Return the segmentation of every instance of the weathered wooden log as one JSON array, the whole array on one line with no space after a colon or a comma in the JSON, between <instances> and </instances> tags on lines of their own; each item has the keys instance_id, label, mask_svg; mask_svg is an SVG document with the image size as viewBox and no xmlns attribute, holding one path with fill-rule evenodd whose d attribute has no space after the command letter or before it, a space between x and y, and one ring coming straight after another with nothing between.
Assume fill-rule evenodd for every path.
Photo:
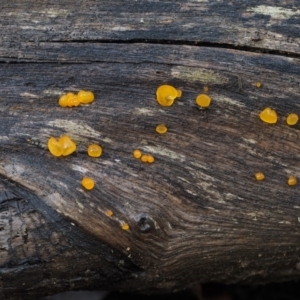
<instances>
[{"instance_id":1,"label":"weathered wooden log","mask_svg":"<svg viewBox=\"0 0 300 300\"><path fill-rule=\"evenodd\" d=\"M300 186L288 187L287 178L291 175L300 178L299 126L291 127L286 124L286 116L292 112L300 114L300 53L298 27L299 2L279 8L271 0L257 6L255 1L248 1L248 6L228 4L224 1L155 1L62 1L54 6L48 1L20 1L5 1L0 12L1 37L0 64L0 295L3 299L30 299L61 291L88 288L145 291L174 290L209 281L258 283L299 278ZM48 153L47 142L50 136L57 137L66 133L77 143L77 152L70 156L57 158ZM72 108L58 107L58 99L64 92L91 89L97 97L93 104ZM170 107L161 107L154 97L158 85L168 83L183 90L183 95ZM257 115L266 107L271 107L278 112L278 122L273 125L263 123ZM208 110L200 110L195 103L196 96L204 90L208 85L212 103ZM155 156L154 164L144 164L131 155L134 148ZM100 159L87 156L87 146L98 142L104 149ZM84 176L94 177L96 188L86 192L79 183ZM156 134L155 127L158 123L165 123L169 130L165 135ZM254 173L263 171L267 177L262 183L255 180ZM121 230L122 223L129 223L130 231ZM113 217L107 217L107 210L113 210ZM262 82L262 87L256 88L255 82Z\"/></svg>"}]
</instances>

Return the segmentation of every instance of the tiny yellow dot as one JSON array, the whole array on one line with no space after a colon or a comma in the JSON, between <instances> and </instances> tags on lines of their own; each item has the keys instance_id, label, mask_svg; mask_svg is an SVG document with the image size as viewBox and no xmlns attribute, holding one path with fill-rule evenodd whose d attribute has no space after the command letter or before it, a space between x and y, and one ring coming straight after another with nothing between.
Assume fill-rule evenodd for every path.
<instances>
[{"instance_id":1,"label":"tiny yellow dot","mask_svg":"<svg viewBox=\"0 0 300 300\"><path fill-rule=\"evenodd\" d=\"M299 118L297 114L293 113L289 114L286 120L287 124L290 125L294 125L298 122Z\"/></svg>"},{"instance_id":2,"label":"tiny yellow dot","mask_svg":"<svg viewBox=\"0 0 300 300\"><path fill-rule=\"evenodd\" d=\"M147 158L147 162L149 163L153 163L155 160L153 156L152 155L148 155Z\"/></svg>"},{"instance_id":3,"label":"tiny yellow dot","mask_svg":"<svg viewBox=\"0 0 300 300\"><path fill-rule=\"evenodd\" d=\"M148 155L145 155L145 154L141 156L141 161L144 162L148 162Z\"/></svg>"},{"instance_id":4,"label":"tiny yellow dot","mask_svg":"<svg viewBox=\"0 0 300 300\"><path fill-rule=\"evenodd\" d=\"M204 86L203 91L207 93L209 90L210 89L206 86Z\"/></svg>"},{"instance_id":5,"label":"tiny yellow dot","mask_svg":"<svg viewBox=\"0 0 300 300\"><path fill-rule=\"evenodd\" d=\"M209 107L211 102L211 98L207 95L205 94L201 94L197 96L196 101L197 105L198 105L203 108L205 108Z\"/></svg>"},{"instance_id":6,"label":"tiny yellow dot","mask_svg":"<svg viewBox=\"0 0 300 300\"><path fill-rule=\"evenodd\" d=\"M289 186L293 186L297 184L297 178L293 176L290 176L288 179L288 184Z\"/></svg>"},{"instance_id":7,"label":"tiny yellow dot","mask_svg":"<svg viewBox=\"0 0 300 300\"><path fill-rule=\"evenodd\" d=\"M90 190L94 188L95 183L93 179L88 177L84 177L81 182L82 185L85 189Z\"/></svg>"},{"instance_id":8,"label":"tiny yellow dot","mask_svg":"<svg viewBox=\"0 0 300 300\"><path fill-rule=\"evenodd\" d=\"M256 174L254 175L256 179L256 180L260 181L265 179L265 175L261 172L256 172L258 173L254 173Z\"/></svg>"},{"instance_id":9,"label":"tiny yellow dot","mask_svg":"<svg viewBox=\"0 0 300 300\"><path fill-rule=\"evenodd\" d=\"M96 144L91 144L90 146L89 144L88 150L88 152L87 150L89 156L92 157L100 157L102 153L102 149L101 146L100 146Z\"/></svg>"},{"instance_id":10,"label":"tiny yellow dot","mask_svg":"<svg viewBox=\"0 0 300 300\"><path fill-rule=\"evenodd\" d=\"M182 91L178 89L177 90L177 96L179 99L182 95Z\"/></svg>"},{"instance_id":11,"label":"tiny yellow dot","mask_svg":"<svg viewBox=\"0 0 300 300\"><path fill-rule=\"evenodd\" d=\"M261 111L259 115L260 119L266 123L273 124L275 124L277 121L277 115L276 111L272 109L269 107L268 107Z\"/></svg>"},{"instance_id":12,"label":"tiny yellow dot","mask_svg":"<svg viewBox=\"0 0 300 300\"><path fill-rule=\"evenodd\" d=\"M156 126L156 132L160 134L162 134L166 133L168 129L167 128L165 125L166 124L160 124Z\"/></svg>"},{"instance_id":13,"label":"tiny yellow dot","mask_svg":"<svg viewBox=\"0 0 300 300\"><path fill-rule=\"evenodd\" d=\"M126 230L124 231L129 230L129 225L126 223L125 222L122 226L122 230Z\"/></svg>"},{"instance_id":14,"label":"tiny yellow dot","mask_svg":"<svg viewBox=\"0 0 300 300\"><path fill-rule=\"evenodd\" d=\"M111 210L107 210L106 214L108 214L106 215L110 217L113 216L113 211Z\"/></svg>"},{"instance_id":15,"label":"tiny yellow dot","mask_svg":"<svg viewBox=\"0 0 300 300\"><path fill-rule=\"evenodd\" d=\"M258 89L259 88L262 86L261 82L256 82L255 85Z\"/></svg>"},{"instance_id":16,"label":"tiny yellow dot","mask_svg":"<svg viewBox=\"0 0 300 300\"><path fill-rule=\"evenodd\" d=\"M143 153L139 150L137 149L133 151L133 156L138 159L141 158L142 154Z\"/></svg>"}]
</instances>

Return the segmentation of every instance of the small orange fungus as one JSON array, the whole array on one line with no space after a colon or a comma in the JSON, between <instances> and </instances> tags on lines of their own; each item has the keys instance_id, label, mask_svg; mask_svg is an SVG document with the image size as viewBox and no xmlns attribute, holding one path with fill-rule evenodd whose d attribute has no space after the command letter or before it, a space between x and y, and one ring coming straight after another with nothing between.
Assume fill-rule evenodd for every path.
<instances>
[{"instance_id":1,"label":"small orange fungus","mask_svg":"<svg viewBox=\"0 0 300 300\"><path fill-rule=\"evenodd\" d=\"M198 105L203 108L205 108L209 107L211 102L211 98L208 95L204 94L199 94L196 99L196 101L197 105Z\"/></svg>"},{"instance_id":2,"label":"small orange fungus","mask_svg":"<svg viewBox=\"0 0 300 300\"><path fill-rule=\"evenodd\" d=\"M289 114L286 120L287 124L290 125L294 125L298 122L299 118L297 114L293 113Z\"/></svg>"},{"instance_id":3,"label":"small orange fungus","mask_svg":"<svg viewBox=\"0 0 300 300\"><path fill-rule=\"evenodd\" d=\"M82 185L85 189L90 190L94 188L95 183L93 179L88 177L84 177L81 182Z\"/></svg>"},{"instance_id":4,"label":"small orange fungus","mask_svg":"<svg viewBox=\"0 0 300 300\"><path fill-rule=\"evenodd\" d=\"M61 96L59 100L59 105L62 107L69 107L78 106L80 103L77 97L74 93L70 92L66 94Z\"/></svg>"},{"instance_id":5,"label":"small orange fungus","mask_svg":"<svg viewBox=\"0 0 300 300\"><path fill-rule=\"evenodd\" d=\"M206 86L204 86L203 89L203 91L207 93L209 90L210 89Z\"/></svg>"},{"instance_id":6,"label":"small orange fungus","mask_svg":"<svg viewBox=\"0 0 300 300\"><path fill-rule=\"evenodd\" d=\"M136 159L140 159L142 155L142 152L139 150L137 149L133 151L133 155Z\"/></svg>"},{"instance_id":7,"label":"small orange fungus","mask_svg":"<svg viewBox=\"0 0 300 300\"><path fill-rule=\"evenodd\" d=\"M147 155L147 162L149 163L153 163L155 159L154 158L152 155Z\"/></svg>"},{"instance_id":8,"label":"small orange fungus","mask_svg":"<svg viewBox=\"0 0 300 300\"><path fill-rule=\"evenodd\" d=\"M63 156L67 156L71 154L75 151L76 151L76 144L71 140L69 136L65 135L64 135L60 137L59 142L61 144L63 152L62 154Z\"/></svg>"},{"instance_id":9,"label":"small orange fungus","mask_svg":"<svg viewBox=\"0 0 300 300\"><path fill-rule=\"evenodd\" d=\"M48 148L51 154L58 157L59 156L63 155L64 156L70 155L72 153L76 150L76 144L66 135L61 136L58 140L53 137L50 137L49 141L48 139Z\"/></svg>"},{"instance_id":10,"label":"small orange fungus","mask_svg":"<svg viewBox=\"0 0 300 300\"><path fill-rule=\"evenodd\" d=\"M269 106L262 111L260 112L259 116L261 120L267 123L271 124L275 124L277 121L277 115L276 111L272 109Z\"/></svg>"},{"instance_id":11,"label":"small orange fungus","mask_svg":"<svg viewBox=\"0 0 300 300\"><path fill-rule=\"evenodd\" d=\"M62 155L63 153L63 148L59 141L53 137L50 137L49 141L48 139L48 148L51 154L58 157Z\"/></svg>"},{"instance_id":12,"label":"small orange fungus","mask_svg":"<svg viewBox=\"0 0 300 300\"><path fill-rule=\"evenodd\" d=\"M94 101L94 94L90 91L88 91L80 90L77 95L78 98L80 103L86 104L90 103Z\"/></svg>"},{"instance_id":13,"label":"small orange fungus","mask_svg":"<svg viewBox=\"0 0 300 300\"><path fill-rule=\"evenodd\" d=\"M258 89L259 88L262 86L261 82L256 82L255 85Z\"/></svg>"},{"instance_id":14,"label":"small orange fungus","mask_svg":"<svg viewBox=\"0 0 300 300\"><path fill-rule=\"evenodd\" d=\"M179 99L182 95L182 90L177 89L177 96Z\"/></svg>"},{"instance_id":15,"label":"small orange fungus","mask_svg":"<svg viewBox=\"0 0 300 300\"><path fill-rule=\"evenodd\" d=\"M129 230L129 225L126 223L125 222L122 226L122 230L126 230L124 231Z\"/></svg>"},{"instance_id":16,"label":"small orange fungus","mask_svg":"<svg viewBox=\"0 0 300 300\"><path fill-rule=\"evenodd\" d=\"M156 93L156 97L159 104L163 106L169 106L173 105L174 101L176 98L181 96L181 93L176 89L172 86L168 85L162 85L157 89Z\"/></svg>"},{"instance_id":17,"label":"small orange fungus","mask_svg":"<svg viewBox=\"0 0 300 300\"><path fill-rule=\"evenodd\" d=\"M146 163L147 161L148 163L148 155L145 154L141 156L141 161Z\"/></svg>"},{"instance_id":18,"label":"small orange fungus","mask_svg":"<svg viewBox=\"0 0 300 300\"><path fill-rule=\"evenodd\" d=\"M297 184L297 178L293 176L291 176L289 177L287 182L289 186L293 186Z\"/></svg>"},{"instance_id":19,"label":"small orange fungus","mask_svg":"<svg viewBox=\"0 0 300 300\"><path fill-rule=\"evenodd\" d=\"M261 172L256 172L258 173L254 173L256 174L254 175L256 179L256 180L260 181L265 179L265 175Z\"/></svg>"},{"instance_id":20,"label":"small orange fungus","mask_svg":"<svg viewBox=\"0 0 300 300\"><path fill-rule=\"evenodd\" d=\"M88 152L87 150L89 156L94 157L100 157L102 153L102 149L101 146L100 146L96 144L91 144L90 146L89 144L88 150Z\"/></svg>"},{"instance_id":21,"label":"small orange fungus","mask_svg":"<svg viewBox=\"0 0 300 300\"><path fill-rule=\"evenodd\" d=\"M110 217L113 216L113 211L111 210L107 210L106 214L108 214L106 215Z\"/></svg>"},{"instance_id":22,"label":"small orange fungus","mask_svg":"<svg viewBox=\"0 0 300 300\"><path fill-rule=\"evenodd\" d=\"M167 128L164 124L160 124L156 126L156 132L160 134L162 134L166 133L168 129Z\"/></svg>"}]
</instances>

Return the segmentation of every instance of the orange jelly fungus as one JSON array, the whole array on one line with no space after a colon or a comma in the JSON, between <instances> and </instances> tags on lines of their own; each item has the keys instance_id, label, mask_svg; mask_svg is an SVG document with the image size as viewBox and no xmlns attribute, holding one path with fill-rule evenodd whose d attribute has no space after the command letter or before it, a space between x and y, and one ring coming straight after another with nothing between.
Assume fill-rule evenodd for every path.
<instances>
[{"instance_id":1,"label":"orange jelly fungus","mask_svg":"<svg viewBox=\"0 0 300 300\"><path fill-rule=\"evenodd\" d=\"M142 155L142 152L139 150L137 149L133 151L133 155L136 159L140 159Z\"/></svg>"},{"instance_id":2,"label":"orange jelly fungus","mask_svg":"<svg viewBox=\"0 0 300 300\"><path fill-rule=\"evenodd\" d=\"M66 135L61 136L58 140L53 137L50 137L48 141L48 148L51 154L58 157L64 155L62 156L67 156L73 153L76 149L76 144Z\"/></svg>"},{"instance_id":3,"label":"orange jelly fungus","mask_svg":"<svg viewBox=\"0 0 300 300\"><path fill-rule=\"evenodd\" d=\"M291 176L289 177L287 182L289 186L293 186L297 184L297 178L293 176Z\"/></svg>"},{"instance_id":4,"label":"orange jelly fungus","mask_svg":"<svg viewBox=\"0 0 300 300\"><path fill-rule=\"evenodd\" d=\"M77 95L78 98L80 103L87 104L93 102L95 97L94 98L94 94L90 91L88 91L80 90Z\"/></svg>"},{"instance_id":5,"label":"orange jelly fungus","mask_svg":"<svg viewBox=\"0 0 300 300\"><path fill-rule=\"evenodd\" d=\"M145 154L141 156L141 161L144 162L148 162L148 155L145 155Z\"/></svg>"},{"instance_id":6,"label":"orange jelly fungus","mask_svg":"<svg viewBox=\"0 0 300 300\"><path fill-rule=\"evenodd\" d=\"M209 107L211 102L211 99L208 95L204 94L199 94L196 99L196 101L197 105L203 108L205 108Z\"/></svg>"},{"instance_id":7,"label":"orange jelly fungus","mask_svg":"<svg viewBox=\"0 0 300 300\"><path fill-rule=\"evenodd\" d=\"M259 88L262 86L261 82L256 82L255 85L258 89Z\"/></svg>"},{"instance_id":8,"label":"orange jelly fungus","mask_svg":"<svg viewBox=\"0 0 300 300\"><path fill-rule=\"evenodd\" d=\"M173 105L174 101L176 98L181 96L181 90L180 92L172 86L168 85L162 85L160 86L159 86L156 92L156 98L159 104L163 106L169 106Z\"/></svg>"},{"instance_id":9,"label":"orange jelly fungus","mask_svg":"<svg viewBox=\"0 0 300 300\"><path fill-rule=\"evenodd\" d=\"M88 177L84 177L81 182L82 185L85 189L90 190L94 188L95 184L94 180L93 179Z\"/></svg>"},{"instance_id":10,"label":"orange jelly fungus","mask_svg":"<svg viewBox=\"0 0 300 300\"><path fill-rule=\"evenodd\" d=\"M100 146L96 144L91 144L90 146L89 144L88 150L88 152L87 150L89 156L94 157L100 157L102 153L102 149L101 146Z\"/></svg>"},{"instance_id":11,"label":"orange jelly fungus","mask_svg":"<svg viewBox=\"0 0 300 300\"><path fill-rule=\"evenodd\" d=\"M62 107L69 107L78 106L80 103L78 98L74 93L70 92L66 94L61 96L59 100L59 105Z\"/></svg>"},{"instance_id":12,"label":"orange jelly fungus","mask_svg":"<svg viewBox=\"0 0 300 300\"><path fill-rule=\"evenodd\" d=\"M153 156L151 155L147 155L147 162L149 163L153 163L155 160Z\"/></svg>"},{"instance_id":13,"label":"orange jelly fungus","mask_svg":"<svg viewBox=\"0 0 300 300\"><path fill-rule=\"evenodd\" d=\"M164 124L160 124L156 126L156 132L160 134L162 134L166 133L168 129L167 128Z\"/></svg>"},{"instance_id":14,"label":"orange jelly fungus","mask_svg":"<svg viewBox=\"0 0 300 300\"><path fill-rule=\"evenodd\" d=\"M256 180L260 181L265 179L265 175L261 172L256 172L258 173L254 173L256 174L254 175L256 179Z\"/></svg>"},{"instance_id":15,"label":"orange jelly fungus","mask_svg":"<svg viewBox=\"0 0 300 300\"><path fill-rule=\"evenodd\" d=\"M209 90L210 89L206 86L204 86L203 90L204 92L208 92Z\"/></svg>"},{"instance_id":16,"label":"orange jelly fungus","mask_svg":"<svg viewBox=\"0 0 300 300\"><path fill-rule=\"evenodd\" d=\"M67 156L71 154L75 151L76 151L76 144L71 140L69 136L65 135L64 135L60 137L59 142L61 144L63 152L62 153L63 156Z\"/></svg>"},{"instance_id":17,"label":"orange jelly fungus","mask_svg":"<svg viewBox=\"0 0 300 300\"><path fill-rule=\"evenodd\" d=\"M277 121L277 115L276 111L272 109L269 107L268 107L261 111L259 115L260 119L266 123L273 124L275 124Z\"/></svg>"},{"instance_id":18,"label":"orange jelly fungus","mask_svg":"<svg viewBox=\"0 0 300 300\"><path fill-rule=\"evenodd\" d=\"M113 211L111 210L107 210L106 214L108 214L106 215L110 217L113 216Z\"/></svg>"},{"instance_id":19,"label":"orange jelly fungus","mask_svg":"<svg viewBox=\"0 0 300 300\"><path fill-rule=\"evenodd\" d=\"M126 223L122 225L122 230L126 230L124 231L129 230L129 225Z\"/></svg>"},{"instance_id":20,"label":"orange jelly fungus","mask_svg":"<svg viewBox=\"0 0 300 300\"><path fill-rule=\"evenodd\" d=\"M51 138L48 141L48 148L51 154L58 157L62 155L63 154L63 150L62 146L58 140L53 137L49 137Z\"/></svg>"},{"instance_id":21,"label":"orange jelly fungus","mask_svg":"<svg viewBox=\"0 0 300 300\"><path fill-rule=\"evenodd\" d=\"M286 120L286 123L289 125L294 125L298 122L299 118L297 114L293 113L289 114Z\"/></svg>"}]
</instances>

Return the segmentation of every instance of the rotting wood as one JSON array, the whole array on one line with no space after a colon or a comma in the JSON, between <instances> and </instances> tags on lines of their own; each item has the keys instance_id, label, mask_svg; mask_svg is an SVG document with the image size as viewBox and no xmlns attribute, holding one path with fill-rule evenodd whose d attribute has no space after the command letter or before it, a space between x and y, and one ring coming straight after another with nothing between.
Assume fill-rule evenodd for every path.
<instances>
[{"instance_id":1,"label":"rotting wood","mask_svg":"<svg viewBox=\"0 0 300 300\"><path fill-rule=\"evenodd\" d=\"M299 187L289 188L286 182L289 173L300 178L299 154L298 147L299 129L288 127L284 120L289 112L299 113L300 69L299 60L271 55L246 53L241 51L186 46L146 45L104 45L86 44L80 58L81 63L74 63L74 44L57 46L59 60L68 64L43 63L50 58L45 56L41 45L40 51L28 51L31 60L39 63L2 64L0 68L1 104L1 154L0 169L2 186L1 215L1 273L4 296L24 292L30 297L37 293L46 293L68 289L95 288L158 290L181 288L200 281L252 282L298 278L300 195ZM46 148L47 139L52 135L59 136L66 132L77 142L78 153L62 159L53 157ZM57 103L59 95L67 91L76 91L82 88L94 90L96 101L90 105L63 109ZM161 83L169 83L183 90L183 95L171 108L161 108L155 100L155 90ZM271 105L279 114L279 122L274 127L263 124L258 117L259 110ZM208 111L200 111L195 104L195 97L205 86L209 86L212 105ZM132 151L136 148L154 155L157 161L152 165L145 165L133 158ZM97 160L87 156L87 146L95 141L103 146L103 156ZM81 178L87 175L96 179L96 188L88 193L79 186ZM155 126L162 121L168 125L169 131L164 137L155 133ZM266 172L265 182L256 182L253 176L256 171ZM130 232L121 231L122 222L130 223ZM109 208L115 213L111 219L105 215ZM264 85L259 89L254 86L258 79ZM105 62L94 61L98 56Z\"/></svg>"},{"instance_id":2,"label":"rotting wood","mask_svg":"<svg viewBox=\"0 0 300 300\"><path fill-rule=\"evenodd\" d=\"M121 0L117 1L73 0L63 0L56 3L45 0L38 1L24 0L17 0L13 1L2 1L0 5L0 43L1 47L10 50L10 55L17 54L18 46L21 42L36 42L97 41L126 41L139 40L181 42L211 43L243 47L253 47L259 49L300 54L299 22L300 6L299 1L283 1L279 3L273 0L261 1L250 0L246 1L213 1L203 0L147 1Z\"/></svg>"},{"instance_id":3,"label":"rotting wood","mask_svg":"<svg viewBox=\"0 0 300 300\"><path fill-rule=\"evenodd\" d=\"M299 97L300 91L299 35L297 29L298 3L277 5L272 1L229 4L224 1L121 1L60 1L59 5L50 5L49 1L13 1L3 1L0 13L1 42L0 63L0 182L0 299L31 299L55 292L88 288L144 291L175 290L201 282L213 281L254 283L299 278L299 229L300 219L299 186L287 187L287 175L300 176L298 145L299 128L287 127L285 119L289 112L300 113ZM45 147L50 135L57 136L68 133L78 144L77 154L61 159L53 157ZM57 101L62 92L89 89L96 93L94 104L71 109L58 107ZM155 90L162 83L169 83L183 90L183 96L170 108L161 108L155 100ZM270 126L262 123L258 117L260 110L268 106L277 110L279 117L278 125ZM200 111L195 104L195 97L207 85L213 103L208 111ZM132 151L137 148L154 155L156 160L153 165L145 165L133 158ZM103 156L97 160L86 155L87 146L95 141L103 146ZM80 181L86 174L96 179L96 188L88 193L81 188ZM168 126L169 132L162 137L155 132L155 126L163 121ZM253 174L262 170L266 175L265 182L255 182ZM165 43L186 43L197 42L199 46L185 45L159 45ZM128 232L121 229L123 221L131 225ZM252 53L251 50L275 53L282 55ZM111 218L105 214L109 208L115 213ZM257 81L263 82L261 88L254 87ZM147 39L154 44L141 43ZM225 47L248 50L221 49Z\"/></svg>"}]
</instances>

